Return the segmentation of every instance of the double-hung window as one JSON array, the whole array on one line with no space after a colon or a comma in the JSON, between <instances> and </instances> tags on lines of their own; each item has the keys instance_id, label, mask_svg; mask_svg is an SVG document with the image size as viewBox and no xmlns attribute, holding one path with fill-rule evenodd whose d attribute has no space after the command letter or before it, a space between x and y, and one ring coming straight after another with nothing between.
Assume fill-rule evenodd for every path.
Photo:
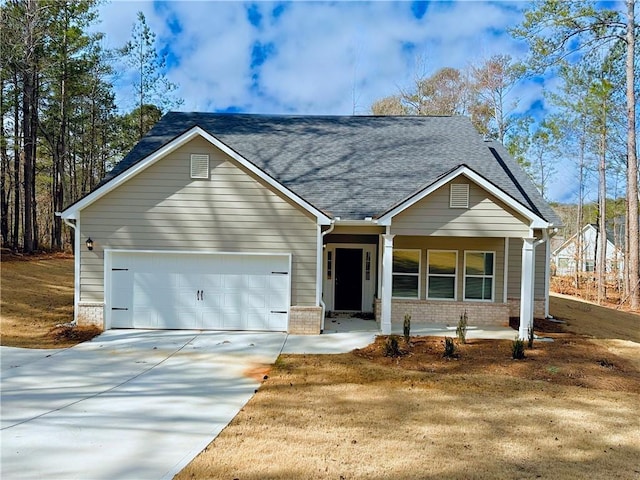
<instances>
[{"instance_id":1,"label":"double-hung window","mask_svg":"<svg viewBox=\"0 0 640 480\"><path fill-rule=\"evenodd\" d=\"M395 298L403 298L418 299L419 295L420 287L419 283L420 279L420 268L421 250L393 250L392 287L392 296Z\"/></svg>"},{"instance_id":2,"label":"double-hung window","mask_svg":"<svg viewBox=\"0 0 640 480\"><path fill-rule=\"evenodd\" d=\"M494 296L495 264L495 252L469 251L465 251L464 300L492 301Z\"/></svg>"},{"instance_id":3,"label":"double-hung window","mask_svg":"<svg viewBox=\"0 0 640 480\"><path fill-rule=\"evenodd\" d=\"M427 270L427 298L439 300L456 300L456 276L458 257L458 252L454 250L429 250L427 256L428 267Z\"/></svg>"}]
</instances>

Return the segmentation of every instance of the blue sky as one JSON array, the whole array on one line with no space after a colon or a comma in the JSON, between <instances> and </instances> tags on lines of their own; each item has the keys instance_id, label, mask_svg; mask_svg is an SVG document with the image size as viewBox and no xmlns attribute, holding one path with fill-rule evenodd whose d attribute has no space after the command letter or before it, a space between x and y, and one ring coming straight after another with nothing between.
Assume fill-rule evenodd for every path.
<instances>
[{"instance_id":1,"label":"blue sky","mask_svg":"<svg viewBox=\"0 0 640 480\"><path fill-rule=\"evenodd\" d=\"M508 1L356 2L345 1L323 2L298 1L294 2L114 1L100 6L97 30L106 33L105 48L121 47L128 40L138 11L143 11L150 27L157 35L158 49L168 53L167 78L179 85L178 95L185 100L181 111L229 111L253 113L350 115L369 113L374 100L397 93L399 88L408 88L420 67L419 58L429 73L445 66L461 68L480 63L494 54L508 54L517 59L526 55L526 45L512 38L506 30L522 21L522 12L528 3ZM554 88L554 78L524 82L511 92L517 113L533 112L542 117L546 108L542 95L543 89ZM570 161L560 163L549 195L552 200L575 201L575 175ZM117 104L125 111L134 105L133 91L123 74L117 86Z\"/></svg>"}]
</instances>

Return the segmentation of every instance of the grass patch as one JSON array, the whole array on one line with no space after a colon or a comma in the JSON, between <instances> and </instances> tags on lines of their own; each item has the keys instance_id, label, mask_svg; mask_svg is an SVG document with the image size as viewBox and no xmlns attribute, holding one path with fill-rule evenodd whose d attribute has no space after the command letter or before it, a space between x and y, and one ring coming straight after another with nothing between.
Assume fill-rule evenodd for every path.
<instances>
[{"instance_id":1,"label":"grass patch","mask_svg":"<svg viewBox=\"0 0 640 480\"><path fill-rule=\"evenodd\" d=\"M585 302L550 294L550 312L555 318L566 321L566 330L578 334L600 339L612 339L625 340L640 343L640 314L618 310Z\"/></svg>"},{"instance_id":2,"label":"grass patch","mask_svg":"<svg viewBox=\"0 0 640 480\"><path fill-rule=\"evenodd\" d=\"M640 435L637 430L638 379L627 382L626 392L608 388L593 389L562 383L562 367L550 381L529 379L533 370L545 370L543 361L510 361L509 341L496 345L510 369L508 374L481 365L469 369L474 348L489 356L482 343L470 342L458 363L442 359L440 339L413 338L414 343L424 341L422 354L419 347L403 358L383 357L383 339L367 349L343 355L283 355L258 393L219 436L175 478L180 480L198 478L284 479L453 478L479 479L490 478L637 478ZM406 367L419 365L413 358L422 355L423 370ZM600 369L596 356L577 363L592 363ZM466 365L462 371L455 371L461 364Z\"/></svg>"},{"instance_id":3,"label":"grass patch","mask_svg":"<svg viewBox=\"0 0 640 480\"><path fill-rule=\"evenodd\" d=\"M58 254L33 257L13 257L3 255L1 269L0 327L1 331L0 343L4 346L35 348L61 348L71 346L91 338L99 333L98 329L91 327L55 327L73 321L74 285L74 265L73 256Z\"/></svg>"}]
</instances>

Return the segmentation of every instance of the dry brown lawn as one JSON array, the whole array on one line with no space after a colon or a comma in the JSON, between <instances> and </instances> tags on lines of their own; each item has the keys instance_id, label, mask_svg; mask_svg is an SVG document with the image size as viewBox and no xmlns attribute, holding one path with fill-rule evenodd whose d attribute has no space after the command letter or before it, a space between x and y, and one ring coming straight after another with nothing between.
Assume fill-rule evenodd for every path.
<instances>
[{"instance_id":1,"label":"dry brown lawn","mask_svg":"<svg viewBox=\"0 0 640 480\"><path fill-rule=\"evenodd\" d=\"M537 342L522 361L511 360L511 341L473 340L458 346L458 359L444 359L441 337L413 337L410 345L399 342L404 354L397 358L385 357L382 336L371 346L343 355L282 355L254 397L219 436L175 478L180 479L345 479L535 479L640 479L640 423L637 415L640 402L640 343L613 338L593 339L567 332L560 325L549 322L537 322L537 333L555 339L551 342ZM634 317L618 320L615 310L605 317L607 322L633 323L620 327L632 332ZM583 314L569 315L571 328L578 330Z\"/></svg>"},{"instance_id":2,"label":"dry brown lawn","mask_svg":"<svg viewBox=\"0 0 640 480\"><path fill-rule=\"evenodd\" d=\"M550 313L556 318L567 322L566 329L571 332L599 339L612 339L627 340L640 343L640 313L634 313L601 306L588 302L562 295L551 293L550 298Z\"/></svg>"},{"instance_id":3,"label":"dry brown lawn","mask_svg":"<svg viewBox=\"0 0 640 480\"><path fill-rule=\"evenodd\" d=\"M55 326L73 321L74 273L73 256L61 254L22 257L3 254L1 263L0 328L0 345L7 346L33 348L58 348L67 347L89 339L100 332L94 328L72 328Z\"/></svg>"}]
</instances>

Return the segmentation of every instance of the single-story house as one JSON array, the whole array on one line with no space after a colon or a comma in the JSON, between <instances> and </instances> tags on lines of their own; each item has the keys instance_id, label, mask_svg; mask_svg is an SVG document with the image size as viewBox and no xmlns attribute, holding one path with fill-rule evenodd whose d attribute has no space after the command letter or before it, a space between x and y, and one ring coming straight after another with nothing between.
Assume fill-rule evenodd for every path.
<instances>
[{"instance_id":1,"label":"single-story house","mask_svg":"<svg viewBox=\"0 0 640 480\"><path fill-rule=\"evenodd\" d=\"M552 252L552 270L554 274L560 276L573 275L577 272L594 272L596 264L597 244L599 228L597 224L587 224L581 229L580 236L576 233L570 237L554 250ZM621 249L617 247L614 243L613 233L607 230L605 247L606 249L606 272L622 275L624 267L624 255Z\"/></svg>"},{"instance_id":2,"label":"single-story house","mask_svg":"<svg viewBox=\"0 0 640 480\"><path fill-rule=\"evenodd\" d=\"M383 334L402 324L405 314L411 314L412 323L456 323L466 309L470 324L506 324L511 316L519 317L523 339L534 317L548 314L549 238L562 223L522 170L499 143L483 140L466 117L284 116L172 112L165 115L93 191L59 213L75 230L75 317L78 324L91 323L106 328L269 330L316 334L322 332L327 311L374 313Z\"/></svg>"}]
</instances>

